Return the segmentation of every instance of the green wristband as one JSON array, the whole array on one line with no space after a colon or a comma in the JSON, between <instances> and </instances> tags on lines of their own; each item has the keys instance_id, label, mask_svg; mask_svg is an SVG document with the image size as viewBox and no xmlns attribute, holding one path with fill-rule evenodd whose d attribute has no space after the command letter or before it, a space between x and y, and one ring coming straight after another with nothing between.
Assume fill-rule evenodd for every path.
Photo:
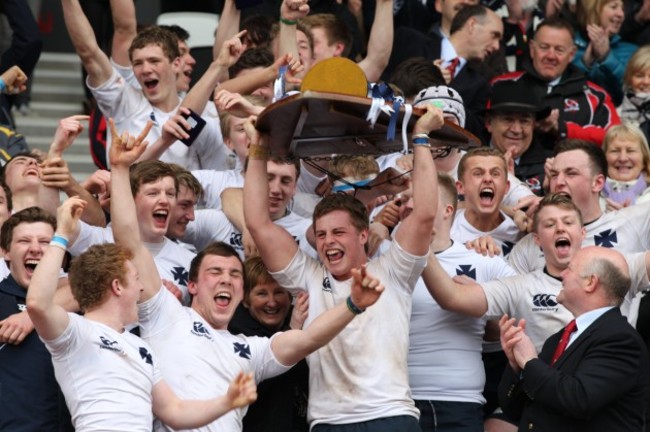
<instances>
[{"instance_id":1,"label":"green wristband","mask_svg":"<svg viewBox=\"0 0 650 432\"><path fill-rule=\"evenodd\" d=\"M351 296L348 296L346 300L346 304L348 308L354 315L358 315L364 312L364 310L359 308L359 307L354 304L351 298Z\"/></svg>"},{"instance_id":2,"label":"green wristband","mask_svg":"<svg viewBox=\"0 0 650 432\"><path fill-rule=\"evenodd\" d=\"M286 25L290 25L291 26L297 25L297 21L295 20L290 20L286 19L281 16L280 17L280 22Z\"/></svg>"}]
</instances>

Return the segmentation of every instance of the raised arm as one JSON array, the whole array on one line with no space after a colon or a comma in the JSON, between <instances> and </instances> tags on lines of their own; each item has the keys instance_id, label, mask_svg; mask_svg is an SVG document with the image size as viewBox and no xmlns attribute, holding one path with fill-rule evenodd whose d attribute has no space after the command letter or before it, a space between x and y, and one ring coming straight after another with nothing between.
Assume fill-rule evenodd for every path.
<instances>
[{"instance_id":1,"label":"raised arm","mask_svg":"<svg viewBox=\"0 0 650 432\"><path fill-rule=\"evenodd\" d=\"M128 53L129 48L137 33L137 21L134 0L110 0L110 3L114 30L112 42L111 56L114 62L119 65L125 67L131 67L131 62Z\"/></svg>"},{"instance_id":2,"label":"raised arm","mask_svg":"<svg viewBox=\"0 0 650 432\"><path fill-rule=\"evenodd\" d=\"M273 223L269 211L269 189L267 177L267 162L269 154L269 150L266 144L266 137L260 136L254 125L255 118L251 117L243 124L247 134L251 140L251 144L249 148L248 165L245 176L244 191L244 214L246 225L259 251L261 257L270 272L276 272L285 268L289 263L298 250L298 245L290 234L283 228Z\"/></svg>"},{"instance_id":3,"label":"raised arm","mask_svg":"<svg viewBox=\"0 0 650 432\"><path fill-rule=\"evenodd\" d=\"M104 213L98 201L73 178L63 157L64 152L84 130L83 122L88 120L90 116L82 115L74 115L60 120L52 142L48 151L47 158L43 165L41 174L42 186L39 190L39 206L48 209L48 205L54 208L50 211L55 212L59 202L59 190L63 191L68 197L77 196L87 202L81 220L91 225L100 226L105 226L106 220Z\"/></svg>"},{"instance_id":4,"label":"raised arm","mask_svg":"<svg viewBox=\"0 0 650 432\"><path fill-rule=\"evenodd\" d=\"M394 33L393 28L393 0L377 0L376 5L374 20L371 28L366 56L359 64L369 82L375 82L379 80L384 70L388 64L392 49Z\"/></svg>"},{"instance_id":5,"label":"raised arm","mask_svg":"<svg viewBox=\"0 0 650 432\"><path fill-rule=\"evenodd\" d=\"M479 285L475 283L463 284L456 283L447 273L432 252L429 256L427 265L422 274L422 278L430 294L443 309L456 312L475 317L481 317L487 312L488 306L486 297L483 288Z\"/></svg>"},{"instance_id":6,"label":"raised arm","mask_svg":"<svg viewBox=\"0 0 650 432\"><path fill-rule=\"evenodd\" d=\"M144 301L150 298L158 292L162 284L157 268L149 250L142 243L138 225L135 202L130 187L129 167L140 155L148 143L144 140L152 126L152 122L148 122L145 128L137 138L126 133L119 135L116 130L113 119L108 119L112 138L112 143L109 153L109 158L111 166L111 212L112 218L111 223L115 242L131 250L134 255L133 262L137 270L144 289L140 300Z\"/></svg>"},{"instance_id":7,"label":"raised arm","mask_svg":"<svg viewBox=\"0 0 650 432\"><path fill-rule=\"evenodd\" d=\"M256 386L252 373L245 375L241 371L231 383L225 396L207 400L183 400L178 398L166 382L162 380L155 385L152 392L153 402L153 413L167 425L175 429L189 429L198 428L212 422L232 409L243 407L255 401L257 397Z\"/></svg>"},{"instance_id":8,"label":"raised arm","mask_svg":"<svg viewBox=\"0 0 650 432\"><path fill-rule=\"evenodd\" d=\"M353 278L351 293L347 300L320 315L304 330L290 330L280 334L272 340L272 349L279 362L285 365L293 365L309 354L315 351L328 343L360 313L375 303L380 297L384 287L379 280L368 274L364 266L360 268L352 270Z\"/></svg>"},{"instance_id":9,"label":"raised arm","mask_svg":"<svg viewBox=\"0 0 650 432\"><path fill-rule=\"evenodd\" d=\"M97 87L104 83L111 77L113 69L108 57L101 49L97 43L92 28L79 3L79 0L62 0L62 5L66 27L76 51L81 59L82 63L88 74L88 83L93 87Z\"/></svg>"},{"instance_id":10,"label":"raised arm","mask_svg":"<svg viewBox=\"0 0 650 432\"><path fill-rule=\"evenodd\" d=\"M278 37L279 44L278 45L279 49L276 55L280 57L285 54L290 53L295 58L299 58L299 54L296 31L296 24L291 24L308 15L310 9L306 0L283 0L280 10L280 19ZM303 65L307 67L311 65Z\"/></svg>"},{"instance_id":11,"label":"raised arm","mask_svg":"<svg viewBox=\"0 0 650 432\"><path fill-rule=\"evenodd\" d=\"M218 57L223 45L227 40L236 35L239 30L241 13L237 8L234 0L225 0L223 8L220 15L213 47L213 60Z\"/></svg>"},{"instance_id":12,"label":"raised arm","mask_svg":"<svg viewBox=\"0 0 650 432\"><path fill-rule=\"evenodd\" d=\"M414 168L412 173L413 201L413 211L403 222L394 237L400 246L410 254L421 256L426 255L429 249L438 202L437 173L430 150L430 144L415 144L417 140L426 141L422 138L414 138L413 153L414 157ZM444 123L442 111L432 105L427 105L427 111L416 122L413 133L414 137L418 135L426 136L433 130L439 129Z\"/></svg>"},{"instance_id":13,"label":"raised arm","mask_svg":"<svg viewBox=\"0 0 650 432\"><path fill-rule=\"evenodd\" d=\"M37 332L45 340L53 340L62 334L68 326L69 320L68 314L64 308L55 302L55 295L57 288L61 266L65 252L63 244L69 239L78 224L85 205L84 201L78 198L70 198L59 207L57 213L57 232L54 238L58 236L63 238L53 240L36 267L29 286L26 300L28 313Z\"/></svg>"}]
</instances>

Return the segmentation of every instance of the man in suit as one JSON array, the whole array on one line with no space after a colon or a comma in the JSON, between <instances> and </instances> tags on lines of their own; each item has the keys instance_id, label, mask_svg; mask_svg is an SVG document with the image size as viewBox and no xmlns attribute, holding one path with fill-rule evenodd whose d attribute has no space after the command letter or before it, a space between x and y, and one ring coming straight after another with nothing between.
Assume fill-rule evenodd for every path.
<instances>
[{"instance_id":1,"label":"man in suit","mask_svg":"<svg viewBox=\"0 0 650 432\"><path fill-rule=\"evenodd\" d=\"M452 22L449 37L443 37L434 31L426 35L405 27L396 30L391 58L384 76L389 77L397 65L412 57L424 57L430 60L440 59L441 70L447 71L450 75L449 85L459 92L465 104L467 114L466 129L480 137L484 137L484 113L489 94L489 83L473 66L466 63L471 60L483 61L489 54L498 50L503 31L502 21L493 11L481 5L471 5L463 8L457 13Z\"/></svg>"},{"instance_id":2,"label":"man in suit","mask_svg":"<svg viewBox=\"0 0 650 432\"><path fill-rule=\"evenodd\" d=\"M642 431L644 426L646 402L648 395L648 371L650 363L643 341L622 315L618 309L631 284L628 266L623 256L615 250L595 246L581 249L562 273L562 289L556 299L576 317L566 328L547 339L538 358L535 347L525 332L525 320L515 325L515 320L504 316L500 321L502 345L509 361L509 367L504 374L499 390L499 399L503 409L509 416L519 419L519 430L587 431Z\"/></svg>"}]
</instances>

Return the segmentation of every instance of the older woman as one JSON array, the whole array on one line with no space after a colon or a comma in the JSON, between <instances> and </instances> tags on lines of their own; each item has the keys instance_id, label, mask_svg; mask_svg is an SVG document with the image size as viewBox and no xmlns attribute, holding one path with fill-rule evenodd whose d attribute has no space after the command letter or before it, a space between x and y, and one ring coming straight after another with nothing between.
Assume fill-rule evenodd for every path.
<instances>
[{"instance_id":1,"label":"older woman","mask_svg":"<svg viewBox=\"0 0 650 432\"><path fill-rule=\"evenodd\" d=\"M625 95L622 103L618 110L621 120L639 127L644 132L646 139L650 139L650 44L639 48L630 59L624 74L623 83L623 91Z\"/></svg>"},{"instance_id":2,"label":"older woman","mask_svg":"<svg viewBox=\"0 0 650 432\"><path fill-rule=\"evenodd\" d=\"M623 94L620 84L628 61L637 48L634 44L622 41L618 34L624 19L623 0L585 0L579 2L578 19L581 29L576 35L575 41L577 49L573 62L577 67L585 71L589 80L603 87L611 96L617 106L622 102Z\"/></svg>"},{"instance_id":3,"label":"older woman","mask_svg":"<svg viewBox=\"0 0 650 432\"><path fill-rule=\"evenodd\" d=\"M297 298L295 307L291 306L292 298L290 293L273 279L259 257L252 257L245 261L245 284L243 301L238 307L229 325L229 330L233 333L241 333L247 336L257 336L270 337L277 332L301 328L307 315L307 296L303 294ZM289 371L281 375L264 381L258 385L258 397L256 402L250 406L243 422L243 432L308 432L306 417L309 371L305 360L302 360Z\"/></svg>"},{"instance_id":4,"label":"older woman","mask_svg":"<svg viewBox=\"0 0 650 432\"><path fill-rule=\"evenodd\" d=\"M650 194L648 194L648 187L650 180L650 152L647 139L641 130L635 126L627 124L612 126L608 131L603 142L603 149L607 158L608 170L606 182L601 194L607 199L609 208L617 208L629 206L638 202L650 200Z\"/></svg>"}]
</instances>

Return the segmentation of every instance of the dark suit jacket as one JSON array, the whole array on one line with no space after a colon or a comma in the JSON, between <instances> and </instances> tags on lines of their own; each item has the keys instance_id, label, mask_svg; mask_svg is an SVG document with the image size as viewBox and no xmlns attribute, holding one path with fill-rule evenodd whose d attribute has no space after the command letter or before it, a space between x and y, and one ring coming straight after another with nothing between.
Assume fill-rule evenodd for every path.
<instances>
[{"instance_id":1,"label":"dark suit jacket","mask_svg":"<svg viewBox=\"0 0 650 432\"><path fill-rule=\"evenodd\" d=\"M634 328L629 325L617 307L601 316L574 341L551 368L549 364L560 338L562 331L555 334L546 341L538 359L531 360L526 365L521 379L510 367L506 369L499 388L499 400L505 413L514 419L520 419L518 431L586 432L643 431L650 364L644 343Z\"/></svg>"},{"instance_id":2,"label":"dark suit jacket","mask_svg":"<svg viewBox=\"0 0 650 432\"><path fill-rule=\"evenodd\" d=\"M458 91L463 99L466 113L466 123L465 128L481 139L485 143L486 134L485 127L485 110L489 98L490 86L488 81L470 64L466 64L449 84L453 88ZM393 49L389 63L383 75L384 81L389 81L391 74L400 63L412 57L424 57L432 61L440 58L442 38L438 33L431 32L426 35L406 27L400 27L395 32Z\"/></svg>"}]
</instances>

